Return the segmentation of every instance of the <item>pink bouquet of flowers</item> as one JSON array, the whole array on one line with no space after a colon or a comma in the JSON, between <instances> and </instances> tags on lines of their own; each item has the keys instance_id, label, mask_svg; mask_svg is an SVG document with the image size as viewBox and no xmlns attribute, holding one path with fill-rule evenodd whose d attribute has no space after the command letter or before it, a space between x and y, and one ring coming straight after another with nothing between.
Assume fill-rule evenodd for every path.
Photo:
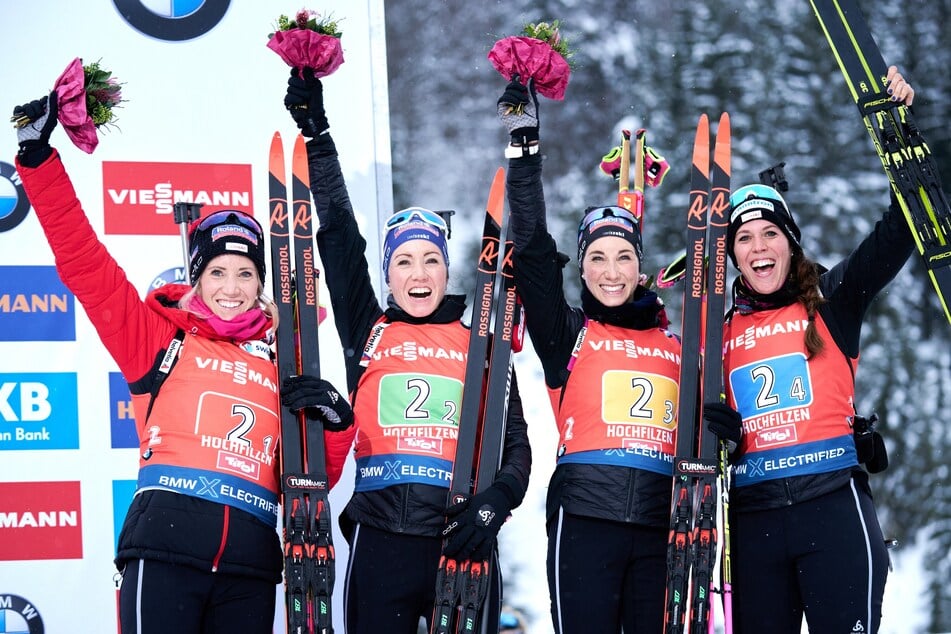
<instances>
[{"instance_id":1,"label":"pink bouquet of flowers","mask_svg":"<svg viewBox=\"0 0 951 634\"><path fill-rule=\"evenodd\" d=\"M116 119L113 110L123 102L120 83L96 62L83 66L81 58L75 58L66 68L56 81L53 88L57 95L58 119L71 141L80 149L91 154L98 145L97 129L104 125L113 124ZM17 127L30 123L25 120L14 120Z\"/></svg>"},{"instance_id":2,"label":"pink bouquet of flowers","mask_svg":"<svg viewBox=\"0 0 951 634\"><path fill-rule=\"evenodd\" d=\"M524 83L530 77L534 79L535 86L539 93L546 97L556 100L563 100L570 74L569 60L573 54L566 40L561 37L558 21L533 23L525 26L521 35L505 37L496 41L488 54L488 58L496 70L509 81L517 74Z\"/></svg>"},{"instance_id":3,"label":"pink bouquet of flowers","mask_svg":"<svg viewBox=\"0 0 951 634\"><path fill-rule=\"evenodd\" d=\"M341 43L342 34L338 27L338 22L329 16L321 18L320 13L302 8L292 19L285 15L279 16L275 32L269 34L267 47L277 53L288 66L301 69L307 67L313 70L316 77L320 78L330 75L344 62Z\"/></svg>"}]
</instances>

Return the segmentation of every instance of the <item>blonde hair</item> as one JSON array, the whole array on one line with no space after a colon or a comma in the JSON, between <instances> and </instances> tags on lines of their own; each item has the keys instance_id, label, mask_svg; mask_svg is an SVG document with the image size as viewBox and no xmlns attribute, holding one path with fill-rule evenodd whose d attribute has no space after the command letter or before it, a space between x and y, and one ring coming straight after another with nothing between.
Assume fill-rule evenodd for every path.
<instances>
[{"instance_id":1,"label":"blonde hair","mask_svg":"<svg viewBox=\"0 0 951 634\"><path fill-rule=\"evenodd\" d=\"M263 285L259 280L258 292L256 298L257 306L269 316L272 322L270 331L272 335L275 333L279 323L279 315L277 306L273 299L265 293ZM195 297L199 295L201 282L199 280L178 300L177 305L178 308L193 314L201 318L206 317L199 313L191 307L192 301Z\"/></svg>"}]
</instances>

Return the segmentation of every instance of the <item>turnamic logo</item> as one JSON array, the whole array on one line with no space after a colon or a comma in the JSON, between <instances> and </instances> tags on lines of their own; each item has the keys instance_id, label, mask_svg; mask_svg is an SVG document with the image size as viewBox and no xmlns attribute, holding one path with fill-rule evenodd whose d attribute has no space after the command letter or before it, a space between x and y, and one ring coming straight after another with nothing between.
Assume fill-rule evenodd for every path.
<instances>
[{"instance_id":1,"label":"turnamic logo","mask_svg":"<svg viewBox=\"0 0 951 634\"><path fill-rule=\"evenodd\" d=\"M157 39L175 42L193 39L206 33L215 27L223 17L229 6L231 0L112 0L120 14L130 26L144 34Z\"/></svg>"}]
</instances>

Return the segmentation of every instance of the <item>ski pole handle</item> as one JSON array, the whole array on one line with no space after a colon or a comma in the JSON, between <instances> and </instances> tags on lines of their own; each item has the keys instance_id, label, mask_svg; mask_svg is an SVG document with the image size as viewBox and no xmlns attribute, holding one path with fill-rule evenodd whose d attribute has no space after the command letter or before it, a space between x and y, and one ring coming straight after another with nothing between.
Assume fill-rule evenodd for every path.
<instances>
[{"instance_id":1,"label":"ski pole handle","mask_svg":"<svg viewBox=\"0 0 951 634\"><path fill-rule=\"evenodd\" d=\"M173 218L175 223L179 225L183 252L184 273L186 284L191 285L189 261L188 226L192 221L197 220L200 216L202 204L189 202L176 202L173 206Z\"/></svg>"}]
</instances>

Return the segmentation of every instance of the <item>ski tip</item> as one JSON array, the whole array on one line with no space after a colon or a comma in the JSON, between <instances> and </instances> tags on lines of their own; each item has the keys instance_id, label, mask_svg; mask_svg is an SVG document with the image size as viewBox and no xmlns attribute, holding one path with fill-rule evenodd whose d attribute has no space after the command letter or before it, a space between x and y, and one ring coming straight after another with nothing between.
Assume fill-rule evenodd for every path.
<instances>
[{"instance_id":1,"label":"ski tip","mask_svg":"<svg viewBox=\"0 0 951 634\"><path fill-rule=\"evenodd\" d=\"M491 186L488 200L486 210L493 218L500 227L502 223L503 208L505 195L505 172L504 168L500 167L496 170Z\"/></svg>"},{"instance_id":2,"label":"ski tip","mask_svg":"<svg viewBox=\"0 0 951 634\"><path fill-rule=\"evenodd\" d=\"M731 161L731 136L729 118L725 118L721 117L716 136L716 141L714 149L714 164L729 178L731 171L730 163Z\"/></svg>"},{"instance_id":3,"label":"ski tip","mask_svg":"<svg viewBox=\"0 0 951 634\"><path fill-rule=\"evenodd\" d=\"M710 141L709 130L709 120L705 113L700 116L697 127L693 149L692 163L702 174L707 174L709 170L709 163L710 159L709 152Z\"/></svg>"},{"instance_id":4,"label":"ski tip","mask_svg":"<svg viewBox=\"0 0 951 634\"><path fill-rule=\"evenodd\" d=\"M282 138L279 132L274 132L271 140L270 147L270 151L272 156L277 152L283 153L283 143Z\"/></svg>"},{"instance_id":5,"label":"ski tip","mask_svg":"<svg viewBox=\"0 0 951 634\"><path fill-rule=\"evenodd\" d=\"M309 189L309 172L306 145L306 141L302 134L298 134L295 140L293 153L292 170L293 177L298 181L304 185L305 189ZM295 191L295 198L299 194Z\"/></svg>"}]
</instances>

